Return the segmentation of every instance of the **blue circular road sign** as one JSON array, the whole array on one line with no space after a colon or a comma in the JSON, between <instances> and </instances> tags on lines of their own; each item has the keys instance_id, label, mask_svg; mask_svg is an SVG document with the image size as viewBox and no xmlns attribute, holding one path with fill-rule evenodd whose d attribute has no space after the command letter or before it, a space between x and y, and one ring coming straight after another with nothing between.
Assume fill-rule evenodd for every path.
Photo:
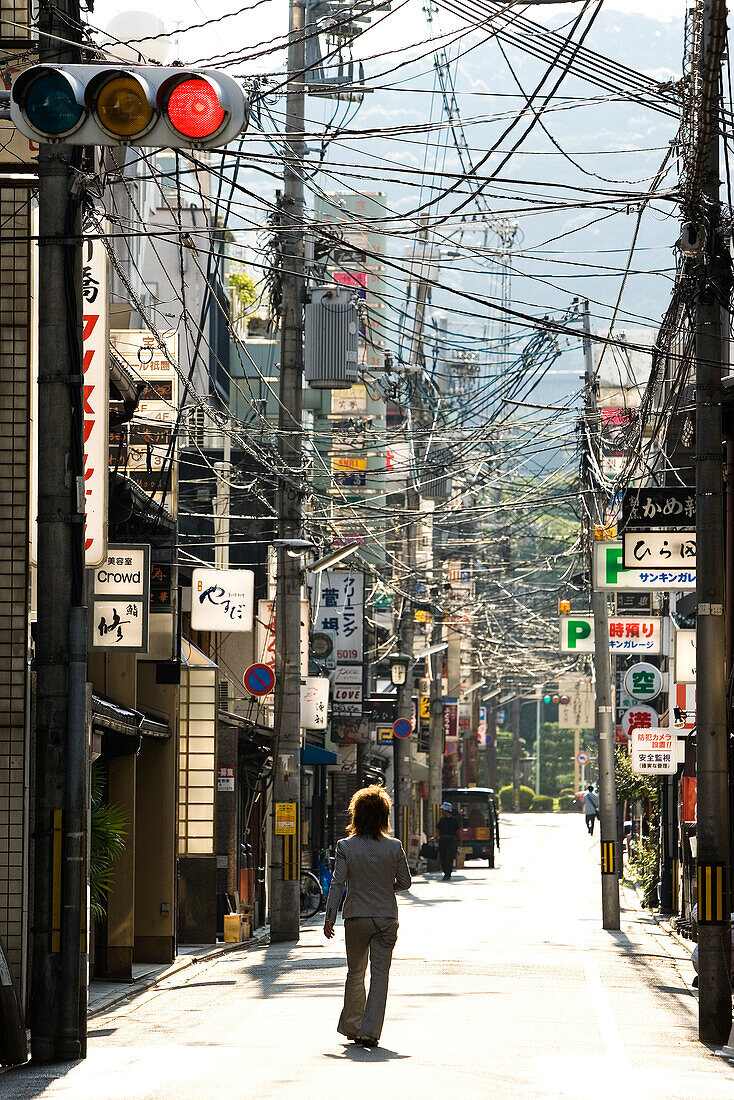
<instances>
[{"instance_id":1,"label":"blue circular road sign","mask_svg":"<svg viewBox=\"0 0 734 1100\"><path fill-rule=\"evenodd\" d=\"M405 738L409 736L411 732L411 723L409 719L405 718L401 718L396 720L393 726L394 735L399 738Z\"/></svg>"},{"instance_id":2,"label":"blue circular road sign","mask_svg":"<svg viewBox=\"0 0 734 1100\"><path fill-rule=\"evenodd\" d=\"M246 690L251 694L257 696L264 696L271 693L275 684L275 676L273 671L268 665L262 664L253 664L247 668L243 676L243 683Z\"/></svg>"}]
</instances>

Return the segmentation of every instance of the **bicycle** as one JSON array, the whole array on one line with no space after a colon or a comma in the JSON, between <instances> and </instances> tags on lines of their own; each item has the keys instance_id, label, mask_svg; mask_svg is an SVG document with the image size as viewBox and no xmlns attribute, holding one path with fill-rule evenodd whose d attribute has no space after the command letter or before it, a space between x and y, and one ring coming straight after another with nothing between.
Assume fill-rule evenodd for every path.
<instances>
[{"instance_id":1,"label":"bicycle","mask_svg":"<svg viewBox=\"0 0 734 1100\"><path fill-rule=\"evenodd\" d=\"M317 876L311 871L303 871L301 875L300 890L300 915L302 919L307 919L318 913L325 901L324 892Z\"/></svg>"}]
</instances>

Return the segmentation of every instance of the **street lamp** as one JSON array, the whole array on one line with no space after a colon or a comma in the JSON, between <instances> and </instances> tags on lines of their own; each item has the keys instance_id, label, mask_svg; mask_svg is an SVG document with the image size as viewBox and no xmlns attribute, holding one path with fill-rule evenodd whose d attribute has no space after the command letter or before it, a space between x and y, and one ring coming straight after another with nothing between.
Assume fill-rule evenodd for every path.
<instances>
[{"instance_id":1,"label":"street lamp","mask_svg":"<svg viewBox=\"0 0 734 1100\"><path fill-rule=\"evenodd\" d=\"M391 656L390 669L390 674L392 685L399 686L405 684L407 677L407 673L410 662L410 658L406 655L398 653Z\"/></svg>"}]
</instances>

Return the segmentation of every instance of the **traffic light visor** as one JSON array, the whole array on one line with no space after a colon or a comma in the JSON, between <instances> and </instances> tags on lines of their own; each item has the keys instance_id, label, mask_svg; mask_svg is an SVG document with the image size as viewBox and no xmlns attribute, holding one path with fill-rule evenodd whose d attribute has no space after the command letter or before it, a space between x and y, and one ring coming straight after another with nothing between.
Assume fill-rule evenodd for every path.
<instances>
[{"instance_id":1,"label":"traffic light visor","mask_svg":"<svg viewBox=\"0 0 734 1100\"><path fill-rule=\"evenodd\" d=\"M34 77L22 89L24 110L29 123L42 135L62 136L76 129L86 115L74 80L64 73L55 70L41 69L34 72Z\"/></svg>"},{"instance_id":2,"label":"traffic light visor","mask_svg":"<svg viewBox=\"0 0 734 1100\"><path fill-rule=\"evenodd\" d=\"M220 130L227 114L221 105L217 91L210 81L200 76L193 76L182 80L166 90L165 110L171 125L176 132L192 139L202 139L212 137Z\"/></svg>"},{"instance_id":3,"label":"traffic light visor","mask_svg":"<svg viewBox=\"0 0 734 1100\"><path fill-rule=\"evenodd\" d=\"M94 83L90 86L88 94L92 99L95 113L100 123L109 134L124 139L133 139L145 133L153 121L154 111L151 94L137 77L126 73L113 73L100 84Z\"/></svg>"}]
</instances>

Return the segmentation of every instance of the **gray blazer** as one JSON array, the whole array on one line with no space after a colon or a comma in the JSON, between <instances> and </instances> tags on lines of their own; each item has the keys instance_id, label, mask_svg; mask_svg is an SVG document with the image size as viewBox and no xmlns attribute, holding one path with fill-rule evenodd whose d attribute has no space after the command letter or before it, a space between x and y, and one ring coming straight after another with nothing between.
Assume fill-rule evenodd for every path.
<instances>
[{"instance_id":1,"label":"gray blazer","mask_svg":"<svg viewBox=\"0 0 734 1100\"><path fill-rule=\"evenodd\" d=\"M359 917L397 919L398 911L395 892L410 889L412 880L405 853L398 838L384 837L378 840L368 837L352 836L338 841L336 848L335 868L326 904L326 921L335 921L345 884L347 891L343 912L344 919Z\"/></svg>"}]
</instances>

